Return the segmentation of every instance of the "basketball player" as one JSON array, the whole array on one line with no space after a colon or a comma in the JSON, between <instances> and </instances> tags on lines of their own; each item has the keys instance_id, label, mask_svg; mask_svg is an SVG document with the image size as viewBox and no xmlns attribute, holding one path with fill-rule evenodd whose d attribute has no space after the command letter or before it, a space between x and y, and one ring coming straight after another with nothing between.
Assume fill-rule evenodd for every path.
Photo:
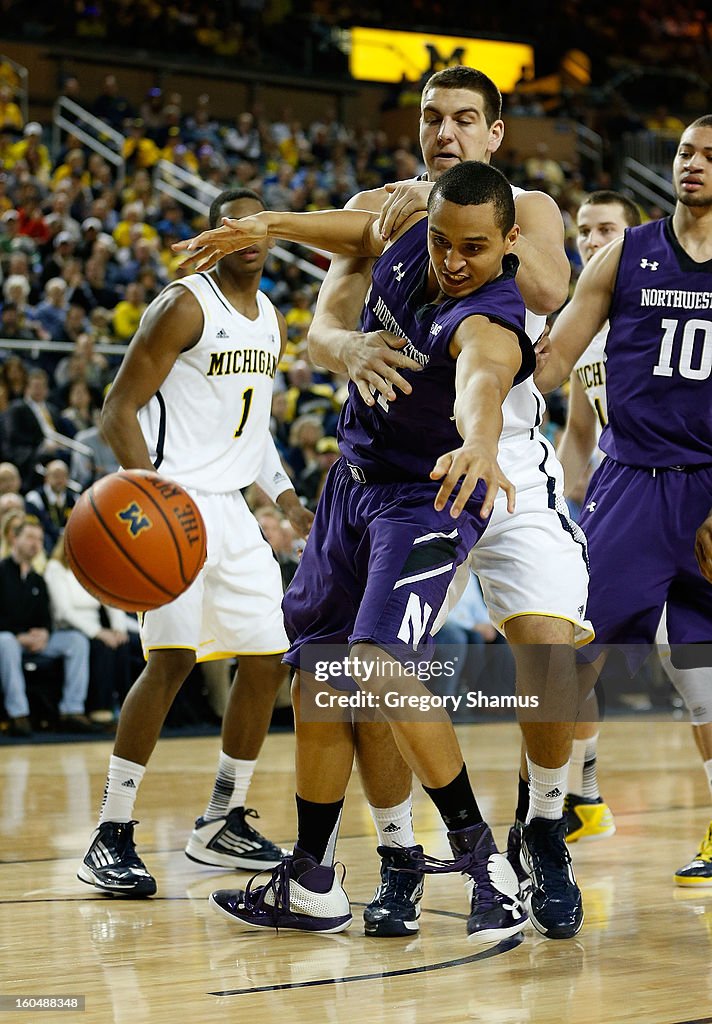
<instances>
[{"instance_id":1,"label":"basketball player","mask_svg":"<svg viewBox=\"0 0 712 1024\"><path fill-rule=\"evenodd\" d=\"M694 732L712 788L712 745L707 747L712 709L709 644L712 639L712 590L700 551L701 564L695 561L696 533L709 521L712 466L712 117L706 114L684 130L672 168L677 201L672 217L633 228L591 259L581 275L573 301L559 317L552 333L552 351L538 381L547 390L564 379L608 317L610 324L606 345L606 382L609 420L598 442L606 457L592 479L581 523L588 537L591 562L590 614L602 644L652 644L664 607L672 664L683 683L683 694L698 724ZM703 887L712 884L712 824L695 859L675 873L676 883ZM706 685L698 686L699 670L705 670Z\"/></svg>"},{"instance_id":2,"label":"basketball player","mask_svg":"<svg viewBox=\"0 0 712 1024\"><path fill-rule=\"evenodd\" d=\"M472 886L467 933L476 942L492 942L521 930L526 920L514 871L498 850L475 801L452 724L444 712L411 722L381 701L383 683L399 686L404 695L419 692L418 679L398 671L402 661L432 653L435 612L443 606L451 580L486 526L499 486L513 508L513 488L500 471L496 456L502 422L501 405L513 383L528 375L534 354L524 329L524 305L514 281L516 262L509 255L517 236L512 190L501 174L483 163L465 162L445 173L430 194L428 219L418 214L375 265L366 317L373 328L384 320L406 340L406 351L421 369L408 372L413 390L390 405L385 399L368 407L351 383L338 428L342 459L330 470L302 560L282 605L292 644L286 660L295 667L298 840L294 851L265 886L245 892L228 890L213 893L211 903L228 916L248 924L314 931L339 931L351 923L350 907L333 868L333 851L354 753L351 718L327 724L308 715L306 695L314 692L306 659L315 644L349 645L352 677L386 717L401 753L419 777L445 823L455 860L446 867L466 874ZM253 229L347 253L377 256L385 249L376 214L336 210L330 213L264 214L199 237L186 247L204 246L200 258L210 263L224 246L245 245ZM413 867L424 867L422 849L413 850Z\"/></svg>"},{"instance_id":3,"label":"basketball player","mask_svg":"<svg viewBox=\"0 0 712 1024\"><path fill-rule=\"evenodd\" d=\"M141 637L148 663L123 702L98 825L77 875L81 880L115 896L151 896L157 884L135 852L133 809L137 790L171 704L196 661L239 656L239 671L224 714L222 748L213 792L203 816L198 818L185 851L192 860L212 866L258 870L278 864L283 852L249 824L257 813L245 807L246 795L283 675L280 658L288 646L280 606L282 591L279 566L239 490L256 480L280 506L297 533L307 535L312 516L301 506L284 473L268 430L274 376L286 339L286 323L258 287L267 252L267 241L221 261L213 273L188 276L168 286L147 309L105 402L101 425L122 467L152 469L184 485L198 502L207 528L207 562L193 585L176 600L141 617ZM264 208L261 199L250 190L222 192L211 205L210 218L215 225L223 215L246 216Z\"/></svg>"},{"instance_id":4,"label":"basketball player","mask_svg":"<svg viewBox=\"0 0 712 1024\"><path fill-rule=\"evenodd\" d=\"M546 655L551 645L571 653L560 673L573 689L575 682L573 646L593 636L584 616L587 591L585 540L568 517L563 497L563 477L553 449L538 429L545 404L530 378L513 386L503 405L504 423L498 457L505 474L516 485L518 498L513 516L499 496L488 529L470 559L480 579L493 623L514 647L519 692L540 694L547 678ZM535 926L542 934L563 938L577 933L582 921L581 902L566 851L563 806L573 729L569 723L522 723L525 746L514 827L510 831L508 854L523 881L531 873L534 882L528 909ZM488 161L501 145L504 131L499 90L489 78L472 67L451 67L432 76L424 87L421 104L420 139L428 181L403 184L356 195L347 206L381 212L381 226L385 238L424 203L433 183L450 167L468 159ZM379 839L382 883L364 914L367 935L410 935L418 926L420 878L396 870L407 861L401 849L414 846L410 773L383 726L357 723L357 760ZM337 372L347 372L367 405L379 394L389 401L408 388L399 370L409 365L401 350L403 342L379 327L366 334L355 330L370 282L370 261L338 258L333 260L320 294L310 334L310 353L314 362ZM561 212L549 196L512 187L520 233L513 249L521 262L516 279L527 306L527 332L533 343L542 334L546 315L561 306L567 297L570 270L563 246L564 234ZM520 850L525 821L527 825L527 873L522 869Z\"/></svg>"},{"instance_id":5,"label":"basketball player","mask_svg":"<svg viewBox=\"0 0 712 1024\"><path fill-rule=\"evenodd\" d=\"M570 493L584 476L596 447L600 430L607 424L605 345L608 328L607 323L597 334L575 365L570 380L569 403L566 427L557 452L564 471L565 493ZM615 824L610 809L600 795L597 773L598 710L593 696L593 704L582 714L585 720L576 723L565 807L567 816L567 842L603 838L615 834ZM582 204L577 213L578 236L577 247L584 265L607 243L623 236L626 228L640 224L640 213L635 203L622 194L607 189L592 193Z\"/></svg>"}]
</instances>

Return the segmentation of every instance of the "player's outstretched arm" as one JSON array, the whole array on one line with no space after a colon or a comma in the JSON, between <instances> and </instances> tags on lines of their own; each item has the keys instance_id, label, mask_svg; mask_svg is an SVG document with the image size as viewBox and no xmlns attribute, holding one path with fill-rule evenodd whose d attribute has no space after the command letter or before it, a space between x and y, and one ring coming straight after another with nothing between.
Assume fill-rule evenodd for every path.
<instances>
[{"instance_id":1,"label":"player's outstretched arm","mask_svg":"<svg viewBox=\"0 0 712 1024\"><path fill-rule=\"evenodd\" d=\"M699 568L703 576L708 582L712 583L712 509L707 517L698 529L696 533L695 544L695 553Z\"/></svg>"},{"instance_id":2,"label":"player's outstretched arm","mask_svg":"<svg viewBox=\"0 0 712 1024\"><path fill-rule=\"evenodd\" d=\"M125 468L154 469L148 450L137 420L137 413L157 392L181 352L193 346L200 337L203 329L203 315L197 300L186 288L174 285L168 288L153 301L144 314L138 329L130 344L116 377L109 390L102 409L102 428L105 436L121 466Z\"/></svg>"},{"instance_id":3,"label":"player's outstretched arm","mask_svg":"<svg viewBox=\"0 0 712 1024\"><path fill-rule=\"evenodd\" d=\"M376 215L361 210L333 210L302 213L264 211L252 216L238 219L224 217L220 226L202 233L191 239L176 243L171 247L177 252L186 252L189 257L186 262L198 272L208 270L224 256L267 239L281 239L314 246L336 254L355 256L377 257L383 250L385 243L378 232Z\"/></svg>"},{"instance_id":4,"label":"player's outstretched arm","mask_svg":"<svg viewBox=\"0 0 712 1024\"><path fill-rule=\"evenodd\" d=\"M612 242L597 253L585 267L577 284L574 297L558 317L551 331L551 351L543 368L535 372L535 382L540 390L546 393L559 386L570 374L574 365L608 317L613 293L623 240L619 239Z\"/></svg>"},{"instance_id":5,"label":"player's outstretched arm","mask_svg":"<svg viewBox=\"0 0 712 1024\"><path fill-rule=\"evenodd\" d=\"M408 395L413 388L398 372L403 369L420 370L419 364L399 352L406 341L384 331L364 333L356 329L371 281L373 258L334 256L319 293L314 317L308 333L308 348L311 361L333 372L348 373L366 404L373 405L375 401L371 388L391 402L396 398L395 387ZM386 193L382 189L358 194L349 201L347 208L379 213Z\"/></svg>"},{"instance_id":6,"label":"player's outstretched arm","mask_svg":"<svg viewBox=\"0 0 712 1024\"><path fill-rule=\"evenodd\" d=\"M567 420L564 432L557 450L557 454L564 470L564 495L569 496L584 475L596 447L597 439L596 425L597 421L596 414L576 373L571 375Z\"/></svg>"},{"instance_id":7,"label":"player's outstretched arm","mask_svg":"<svg viewBox=\"0 0 712 1024\"><path fill-rule=\"evenodd\" d=\"M552 198L541 192L525 192L515 197L516 221L521 229L513 250L521 262L516 279L527 307L536 314L547 315L559 309L566 301L570 277L570 266L564 247L564 225L560 210Z\"/></svg>"},{"instance_id":8,"label":"player's outstretched arm","mask_svg":"<svg viewBox=\"0 0 712 1024\"><path fill-rule=\"evenodd\" d=\"M502 405L521 366L521 353L518 339L514 333L482 316L471 316L461 324L453 338L453 354L457 355L456 376L455 420L463 442L462 447L440 456L430 476L443 482L435 500L435 509L443 509L457 482L461 481L459 493L451 509L452 517L459 515L480 479L486 483L487 489L480 513L483 519L489 517L500 487L507 494L508 512L514 512L515 487L502 473L497 461L498 446L503 423Z\"/></svg>"}]
</instances>

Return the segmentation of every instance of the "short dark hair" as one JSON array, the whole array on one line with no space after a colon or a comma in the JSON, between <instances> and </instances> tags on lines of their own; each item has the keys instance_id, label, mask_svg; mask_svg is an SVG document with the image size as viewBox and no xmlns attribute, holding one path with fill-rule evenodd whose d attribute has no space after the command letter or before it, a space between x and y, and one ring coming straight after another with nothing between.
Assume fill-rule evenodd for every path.
<instances>
[{"instance_id":1,"label":"short dark hair","mask_svg":"<svg viewBox=\"0 0 712 1024\"><path fill-rule=\"evenodd\" d=\"M483 111L488 127L501 117L502 107L502 97L498 88L492 80L482 72L472 67L458 65L441 70L433 74L424 85L423 92L431 88L453 89L465 89L480 93L484 101L484 107Z\"/></svg>"},{"instance_id":2,"label":"short dark hair","mask_svg":"<svg viewBox=\"0 0 712 1024\"><path fill-rule=\"evenodd\" d=\"M624 218L628 226L638 226L641 222L641 214L639 209L635 202L622 193L611 190L599 190L592 193L584 199L579 209L587 205L594 205L617 204L622 207Z\"/></svg>"},{"instance_id":3,"label":"short dark hair","mask_svg":"<svg viewBox=\"0 0 712 1024\"><path fill-rule=\"evenodd\" d=\"M712 127L712 114L706 114L698 118L686 127L684 131L695 128L707 128Z\"/></svg>"},{"instance_id":4,"label":"short dark hair","mask_svg":"<svg viewBox=\"0 0 712 1024\"><path fill-rule=\"evenodd\" d=\"M436 199L440 198L461 206L493 204L495 222L500 229L503 237L511 230L515 222L515 207L511 186L503 174L487 163L476 161L465 161L447 170L435 183L429 197L428 206L429 213Z\"/></svg>"},{"instance_id":5,"label":"short dark hair","mask_svg":"<svg viewBox=\"0 0 712 1024\"><path fill-rule=\"evenodd\" d=\"M250 189L242 188L223 191L211 203L209 211L209 227L212 229L218 227L221 217L221 210L224 205L243 199L249 199L254 200L260 204L264 210L266 207L264 201L260 195Z\"/></svg>"}]
</instances>

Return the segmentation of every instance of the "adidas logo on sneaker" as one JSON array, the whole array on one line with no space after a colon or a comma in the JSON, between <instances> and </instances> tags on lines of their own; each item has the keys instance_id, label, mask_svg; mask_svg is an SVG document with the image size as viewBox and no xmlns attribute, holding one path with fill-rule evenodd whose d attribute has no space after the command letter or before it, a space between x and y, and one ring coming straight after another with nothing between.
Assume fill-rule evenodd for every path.
<instances>
[{"instance_id":1,"label":"adidas logo on sneaker","mask_svg":"<svg viewBox=\"0 0 712 1024\"><path fill-rule=\"evenodd\" d=\"M221 327L216 334L216 339L225 339L229 337L228 332L222 328Z\"/></svg>"},{"instance_id":2,"label":"adidas logo on sneaker","mask_svg":"<svg viewBox=\"0 0 712 1024\"><path fill-rule=\"evenodd\" d=\"M386 833L394 833L399 831L399 827L394 823L390 823L384 827L383 832Z\"/></svg>"},{"instance_id":3,"label":"adidas logo on sneaker","mask_svg":"<svg viewBox=\"0 0 712 1024\"><path fill-rule=\"evenodd\" d=\"M136 789L136 787L134 781L130 778L120 785L124 788L129 788Z\"/></svg>"},{"instance_id":4,"label":"adidas logo on sneaker","mask_svg":"<svg viewBox=\"0 0 712 1024\"><path fill-rule=\"evenodd\" d=\"M560 797L563 795L558 787L554 787L554 788L545 794L546 798L552 799Z\"/></svg>"}]
</instances>

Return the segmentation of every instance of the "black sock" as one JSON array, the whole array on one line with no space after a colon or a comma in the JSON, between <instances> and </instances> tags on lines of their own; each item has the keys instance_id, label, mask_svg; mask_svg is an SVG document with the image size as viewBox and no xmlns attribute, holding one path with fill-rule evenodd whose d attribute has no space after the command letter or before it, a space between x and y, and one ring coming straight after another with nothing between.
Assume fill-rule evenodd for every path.
<instances>
[{"instance_id":1,"label":"black sock","mask_svg":"<svg viewBox=\"0 0 712 1024\"><path fill-rule=\"evenodd\" d=\"M518 799L515 814L515 820L522 823L526 822L529 806L529 785L528 780L523 779L520 773L518 784Z\"/></svg>"},{"instance_id":2,"label":"black sock","mask_svg":"<svg viewBox=\"0 0 712 1024\"><path fill-rule=\"evenodd\" d=\"M455 831L464 829L482 822L483 820L471 786L464 762L461 771L450 783L443 787L435 788L423 787L428 796L433 800L445 824L449 831Z\"/></svg>"},{"instance_id":3,"label":"black sock","mask_svg":"<svg viewBox=\"0 0 712 1024\"><path fill-rule=\"evenodd\" d=\"M333 861L333 849L344 801L343 799L333 803L317 803L301 798L297 793L296 797L298 824L297 846L302 850L312 856L320 863L324 862L325 855L332 839L332 847L328 861L329 867Z\"/></svg>"}]
</instances>

